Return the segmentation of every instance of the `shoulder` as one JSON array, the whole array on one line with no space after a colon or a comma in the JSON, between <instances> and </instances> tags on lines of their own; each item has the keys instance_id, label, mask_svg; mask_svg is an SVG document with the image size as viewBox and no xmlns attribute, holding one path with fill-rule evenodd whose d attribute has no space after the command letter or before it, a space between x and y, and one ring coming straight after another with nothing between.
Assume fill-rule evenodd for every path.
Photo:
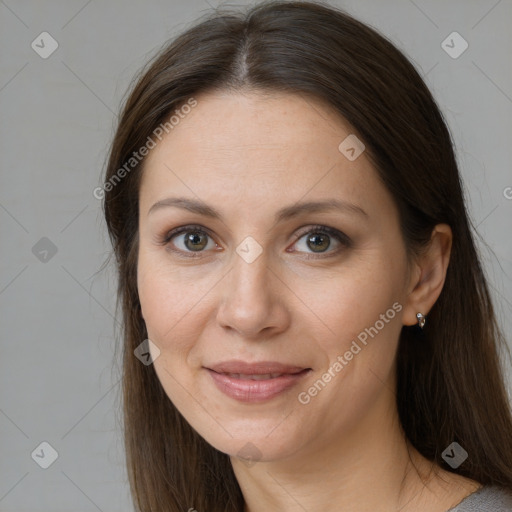
<instances>
[{"instance_id":1,"label":"shoulder","mask_svg":"<svg viewBox=\"0 0 512 512\"><path fill-rule=\"evenodd\" d=\"M479 489L468 496L457 505L446 512L512 512L512 491L507 490L496 486L487 485L479 488Z\"/></svg>"}]
</instances>

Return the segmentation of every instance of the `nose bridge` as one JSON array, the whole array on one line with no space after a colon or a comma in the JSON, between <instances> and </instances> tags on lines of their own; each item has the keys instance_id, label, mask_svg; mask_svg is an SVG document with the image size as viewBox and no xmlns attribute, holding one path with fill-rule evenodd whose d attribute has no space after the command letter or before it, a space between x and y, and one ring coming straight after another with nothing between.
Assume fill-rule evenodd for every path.
<instances>
[{"instance_id":1,"label":"nose bridge","mask_svg":"<svg viewBox=\"0 0 512 512\"><path fill-rule=\"evenodd\" d=\"M219 322L225 327L230 327L246 336L253 336L265 328L283 326L286 318L282 303L276 299L276 283L271 283L275 277L269 266L268 252L253 239L245 239L239 244L233 257L232 267L226 280L218 316Z\"/></svg>"},{"instance_id":2,"label":"nose bridge","mask_svg":"<svg viewBox=\"0 0 512 512\"><path fill-rule=\"evenodd\" d=\"M244 240L236 249L236 253L233 259L233 265L229 280L230 296L236 297L240 305L244 304L248 301L254 301L253 307L261 307L261 303L270 301L268 281L271 272L269 268L268 253L263 251L263 247L259 244L256 246L257 242L250 240Z\"/></svg>"}]
</instances>

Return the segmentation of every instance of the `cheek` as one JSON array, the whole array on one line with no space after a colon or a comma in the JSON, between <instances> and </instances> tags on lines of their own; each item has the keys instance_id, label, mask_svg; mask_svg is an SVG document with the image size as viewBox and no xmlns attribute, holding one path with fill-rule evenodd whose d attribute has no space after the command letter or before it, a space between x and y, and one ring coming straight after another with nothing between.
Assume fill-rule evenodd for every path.
<instances>
[{"instance_id":1,"label":"cheek","mask_svg":"<svg viewBox=\"0 0 512 512\"><path fill-rule=\"evenodd\" d=\"M317 299L314 309L320 312L322 323L328 326L330 330L322 329L330 334L323 338L318 337L321 349L327 355L328 363L322 370L330 373L321 375L320 379L328 383L323 397L318 399L317 406L321 403L339 403L339 409L344 411L343 419L330 411L325 411L325 421L339 426L339 421L355 421L361 417L386 384L392 389L391 381L398 339L402 325L401 316L403 298L400 294L400 279L401 269L397 263L395 268L376 253L372 258L365 257L365 264L360 262L348 271L332 277L324 295L310 293L309 300ZM322 389L322 382L317 386Z\"/></svg>"},{"instance_id":2,"label":"cheek","mask_svg":"<svg viewBox=\"0 0 512 512\"><path fill-rule=\"evenodd\" d=\"M147 330L148 338L159 348L159 354L152 364L162 386L170 400L181 410L186 407L186 398L183 393L183 389L190 389L189 375L185 372L187 357L194 343L196 326L191 320L194 316L191 301L191 292L182 288L187 285L176 272L171 271L167 266L141 251L139 258L138 273L138 290L142 313Z\"/></svg>"},{"instance_id":3,"label":"cheek","mask_svg":"<svg viewBox=\"0 0 512 512\"><path fill-rule=\"evenodd\" d=\"M140 249L137 275L138 292L143 317L148 331L148 335L161 349L165 348L166 340L171 337L175 325L179 325L179 321L186 316L187 308L187 302L190 298L189 290L183 290L184 284L178 273L173 271L161 258L156 258L154 254Z\"/></svg>"},{"instance_id":4,"label":"cheek","mask_svg":"<svg viewBox=\"0 0 512 512\"><path fill-rule=\"evenodd\" d=\"M149 338L156 343L162 352L188 352L193 346L208 316L205 310L208 306L208 291L213 289L218 280L218 275L213 272L205 272L198 275L197 268L171 265L162 251L153 251L142 248L139 253L138 274L138 290L142 313L147 329Z\"/></svg>"},{"instance_id":5,"label":"cheek","mask_svg":"<svg viewBox=\"0 0 512 512\"><path fill-rule=\"evenodd\" d=\"M360 420L384 387L393 388L391 383L398 339L401 327L402 298L399 293L400 287L393 270L384 273L381 266L373 264L358 271L339 273L331 279L324 295L310 291L306 298L306 287L302 291L305 303L311 304L311 309L319 313L322 332L329 333L325 336L317 335L318 348L327 355L327 362L313 381L303 390L311 399L311 407L316 407L325 424L330 424L332 429L338 429L343 422L356 422ZM337 403L336 409L324 408L324 404Z\"/></svg>"},{"instance_id":6,"label":"cheek","mask_svg":"<svg viewBox=\"0 0 512 512\"><path fill-rule=\"evenodd\" d=\"M345 268L318 274L315 279L298 277L293 284L294 292L301 300L297 307L303 312L302 319L309 318L308 323L317 325L320 340L325 350L332 356L349 349L351 342L359 336L364 342L365 330L377 325L381 339L385 338L395 342L401 326L400 317L401 304L403 298L400 292L402 285L402 270L397 262L395 267L377 252L373 254L366 253L357 259L353 259Z\"/></svg>"}]
</instances>

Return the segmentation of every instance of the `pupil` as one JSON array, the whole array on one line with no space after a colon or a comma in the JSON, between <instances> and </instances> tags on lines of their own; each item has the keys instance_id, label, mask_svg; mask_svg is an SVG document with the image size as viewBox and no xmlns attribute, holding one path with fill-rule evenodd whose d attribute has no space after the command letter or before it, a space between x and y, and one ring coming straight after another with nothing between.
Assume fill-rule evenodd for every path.
<instances>
[{"instance_id":1,"label":"pupil","mask_svg":"<svg viewBox=\"0 0 512 512\"><path fill-rule=\"evenodd\" d=\"M318 234L314 234L308 238L308 244L310 243L312 244L311 249L316 252L322 252L322 250L326 250L330 244L328 235Z\"/></svg>"}]
</instances>

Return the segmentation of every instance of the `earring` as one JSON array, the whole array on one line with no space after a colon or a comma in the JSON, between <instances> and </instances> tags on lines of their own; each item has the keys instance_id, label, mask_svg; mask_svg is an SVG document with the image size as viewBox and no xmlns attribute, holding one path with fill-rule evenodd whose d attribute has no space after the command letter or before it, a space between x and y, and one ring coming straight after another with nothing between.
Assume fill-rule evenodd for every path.
<instances>
[{"instance_id":1,"label":"earring","mask_svg":"<svg viewBox=\"0 0 512 512\"><path fill-rule=\"evenodd\" d=\"M416 317L417 317L419 327L422 329L423 329L426 322L426 317L421 313L417 313Z\"/></svg>"}]
</instances>

